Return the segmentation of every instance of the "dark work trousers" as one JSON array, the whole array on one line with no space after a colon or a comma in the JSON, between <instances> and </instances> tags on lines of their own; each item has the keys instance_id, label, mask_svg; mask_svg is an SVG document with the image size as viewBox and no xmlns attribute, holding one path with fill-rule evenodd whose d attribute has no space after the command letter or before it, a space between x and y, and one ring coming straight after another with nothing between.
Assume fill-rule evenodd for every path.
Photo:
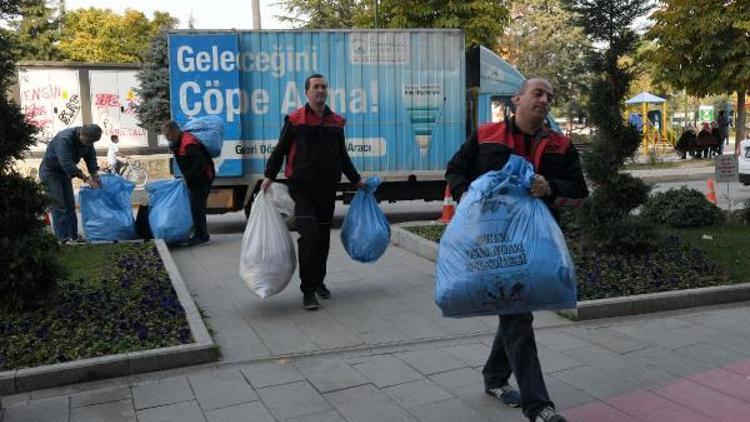
<instances>
[{"instance_id":1,"label":"dark work trousers","mask_svg":"<svg viewBox=\"0 0 750 422\"><path fill-rule=\"evenodd\" d=\"M521 398L521 406L525 415L529 417L545 406L554 406L549 398L538 357L533 328L533 313L520 313L522 314L503 315L499 317L499 325L489 357L483 370L485 389L499 387L507 383L510 375L514 374L519 386Z\"/></svg>"},{"instance_id":2,"label":"dark work trousers","mask_svg":"<svg viewBox=\"0 0 750 422\"><path fill-rule=\"evenodd\" d=\"M194 235L199 238L205 238L209 236L208 233L206 219L206 209L207 199L210 192L211 182L197 182L190 185L188 187L190 194L191 213L193 218L195 233Z\"/></svg>"},{"instance_id":3,"label":"dark work trousers","mask_svg":"<svg viewBox=\"0 0 750 422\"><path fill-rule=\"evenodd\" d=\"M52 216L52 223L53 231L56 237L61 240L72 239L76 239L78 234L77 218L76 214L74 193L72 185L72 179L65 173L61 171L50 170L42 166L40 169L40 178L45 188L46 193L53 201L50 207Z\"/></svg>"},{"instance_id":4,"label":"dark work trousers","mask_svg":"<svg viewBox=\"0 0 750 422\"><path fill-rule=\"evenodd\" d=\"M295 224L300 236L298 240L299 270L301 284L300 288L303 293L313 292L324 282L330 245L330 237L331 223L334 211L336 191L334 186L313 187L290 184L290 193L295 201Z\"/></svg>"}]
</instances>

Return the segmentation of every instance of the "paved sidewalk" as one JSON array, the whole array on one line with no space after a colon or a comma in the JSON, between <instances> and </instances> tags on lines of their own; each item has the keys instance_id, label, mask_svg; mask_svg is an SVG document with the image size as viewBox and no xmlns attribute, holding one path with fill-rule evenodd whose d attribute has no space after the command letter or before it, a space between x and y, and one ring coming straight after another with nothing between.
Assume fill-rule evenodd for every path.
<instances>
[{"instance_id":1,"label":"paved sidewalk","mask_svg":"<svg viewBox=\"0 0 750 422\"><path fill-rule=\"evenodd\" d=\"M483 394L481 369L491 344L495 321L491 318L451 320L441 318L432 301L432 264L394 247L375 265L359 265L348 260L334 231L330 283L334 296L319 312L303 312L296 277L284 293L263 301L253 296L236 276L240 235L217 236L209 246L174 251L186 282L207 314L223 353L222 362L4 397L1 422L168 421L209 421L382 422L405 421L436 422L523 422L520 410L507 408ZM549 313L538 313L536 323L540 357L552 398L572 422L645 421L750 421L750 307L741 304L728 306L572 324Z\"/></svg>"}]
</instances>

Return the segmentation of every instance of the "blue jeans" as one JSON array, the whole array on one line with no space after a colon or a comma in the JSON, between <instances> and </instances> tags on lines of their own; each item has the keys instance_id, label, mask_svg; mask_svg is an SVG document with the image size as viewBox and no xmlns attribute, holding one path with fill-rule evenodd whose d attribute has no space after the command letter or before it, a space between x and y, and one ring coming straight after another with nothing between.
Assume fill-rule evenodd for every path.
<instances>
[{"instance_id":1,"label":"blue jeans","mask_svg":"<svg viewBox=\"0 0 750 422\"><path fill-rule=\"evenodd\" d=\"M53 202L51 206L53 232L58 239L63 240L77 238L77 220L74 195L71 178L65 172L50 170L43 167L40 170L40 179L44 185L47 195L52 198Z\"/></svg>"},{"instance_id":2,"label":"blue jeans","mask_svg":"<svg viewBox=\"0 0 750 422\"><path fill-rule=\"evenodd\" d=\"M521 397L521 406L526 417L532 417L545 406L554 406L549 398L538 357L533 328L533 313L524 313L519 314L503 315L499 317L499 325L489 357L483 370L485 388L488 389L502 386L507 383L510 375L514 374L518 383Z\"/></svg>"}]
</instances>

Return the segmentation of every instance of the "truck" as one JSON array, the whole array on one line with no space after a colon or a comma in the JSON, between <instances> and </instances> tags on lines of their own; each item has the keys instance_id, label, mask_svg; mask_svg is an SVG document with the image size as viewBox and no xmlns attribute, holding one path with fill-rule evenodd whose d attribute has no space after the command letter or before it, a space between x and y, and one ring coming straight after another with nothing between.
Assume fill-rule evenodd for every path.
<instances>
[{"instance_id":1,"label":"truck","mask_svg":"<svg viewBox=\"0 0 750 422\"><path fill-rule=\"evenodd\" d=\"M263 177L266 161L276 145L286 115L305 104L304 81L310 74L321 73L328 80L328 107L347 118L345 129L347 149L355 166L363 176L377 175L383 180L377 192L378 200L442 200L445 195L444 171L447 162L472 130L480 123L506 119L512 109L511 98L525 78L518 71L489 49L482 47L466 49L463 30L391 30L232 30L226 31L178 30L168 33L171 115L180 125L194 117L209 114L221 116L225 122L225 136L220 157L215 159L217 174L208 202L209 212L220 213L243 209L248 213ZM343 178L337 186L338 199L349 201L356 189Z\"/></svg>"}]
</instances>

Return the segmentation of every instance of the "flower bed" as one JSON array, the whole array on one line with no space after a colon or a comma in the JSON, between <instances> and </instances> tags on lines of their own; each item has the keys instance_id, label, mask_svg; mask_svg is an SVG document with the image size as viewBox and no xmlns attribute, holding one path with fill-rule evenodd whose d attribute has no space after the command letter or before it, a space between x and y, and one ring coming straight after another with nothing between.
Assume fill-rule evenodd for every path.
<instances>
[{"instance_id":1,"label":"flower bed","mask_svg":"<svg viewBox=\"0 0 750 422\"><path fill-rule=\"evenodd\" d=\"M742 251L750 250L750 225L739 223L727 223L702 229L670 229L658 247L649 253L631 254L602 253L587 249L580 241L573 230L565 230L569 248L575 263L578 277L578 297L579 301L685 289L739 283L748 281L740 272L749 264L741 257ZM408 226L404 229L438 243L445 227L441 225Z\"/></svg>"},{"instance_id":2,"label":"flower bed","mask_svg":"<svg viewBox=\"0 0 750 422\"><path fill-rule=\"evenodd\" d=\"M193 339L185 315L155 246L151 243L116 244L68 246L62 249L60 258L69 275L58 283L55 292L39 307L31 310L0 315L0 370L5 370L57 363L100 356L191 343Z\"/></svg>"}]
</instances>

